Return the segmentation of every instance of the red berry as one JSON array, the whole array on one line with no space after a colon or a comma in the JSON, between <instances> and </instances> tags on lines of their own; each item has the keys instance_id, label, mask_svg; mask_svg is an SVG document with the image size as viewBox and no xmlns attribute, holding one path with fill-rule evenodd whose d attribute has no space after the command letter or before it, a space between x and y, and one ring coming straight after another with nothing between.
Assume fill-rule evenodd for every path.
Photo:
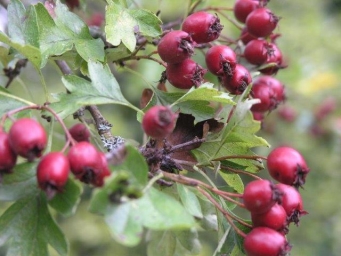
<instances>
[{"instance_id":1,"label":"red berry","mask_svg":"<svg viewBox=\"0 0 341 256\"><path fill-rule=\"evenodd\" d=\"M37 167L37 179L39 187L47 193L48 198L52 198L56 192L62 192L63 188L67 182L70 169L68 158L60 152L51 152L42 157Z\"/></svg>"},{"instance_id":2,"label":"red berry","mask_svg":"<svg viewBox=\"0 0 341 256\"><path fill-rule=\"evenodd\" d=\"M95 14L94 12L91 16L86 22L88 26L95 26L100 27L103 23L105 19L104 15L102 14L104 13L97 12Z\"/></svg>"},{"instance_id":3,"label":"red berry","mask_svg":"<svg viewBox=\"0 0 341 256\"><path fill-rule=\"evenodd\" d=\"M259 7L259 0L237 0L234 5L233 11L236 18L236 19L242 23L245 23L247 16L254 10Z\"/></svg>"},{"instance_id":4,"label":"red berry","mask_svg":"<svg viewBox=\"0 0 341 256\"><path fill-rule=\"evenodd\" d=\"M276 203L270 209L270 210L264 213L260 214L258 214L251 212L251 218L253 225L253 227L259 227L261 226L270 228L279 231L284 231L286 230L287 222L287 214L283 206Z\"/></svg>"},{"instance_id":5,"label":"red berry","mask_svg":"<svg viewBox=\"0 0 341 256\"><path fill-rule=\"evenodd\" d=\"M267 167L270 175L276 180L282 183L289 185L293 185L297 187L302 186L305 182L306 175L309 173L309 169L302 155L295 149L290 147L282 146L283 147L278 147L271 151L267 159Z\"/></svg>"},{"instance_id":6,"label":"red berry","mask_svg":"<svg viewBox=\"0 0 341 256\"><path fill-rule=\"evenodd\" d=\"M275 186L281 191L283 195L280 203L286 211L288 223L293 222L297 225L299 224L299 219L301 215L304 215L308 213L303 209L303 202L300 194L297 190L297 189L292 186L280 183Z\"/></svg>"},{"instance_id":7,"label":"red berry","mask_svg":"<svg viewBox=\"0 0 341 256\"><path fill-rule=\"evenodd\" d=\"M179 30L175 30L169 32L163 36L159 42L157 47L160 58L164 61L168 63L178 63L183 61L193 55L194 49L193 45L193 41L190 35L183 31Z\"/></svg>"},{"instance_id":8,"label":"red berry","mask_svg":"<svg viewBox=\"0 0 341 256\"><path fill-rule=\"evenodd\" d=\"M67 156L69 161L71 170L75 177L85 183L95 185L96 187L98 177L102 175L103 165L102 159L100 154L94 146L88 142L83 141L76 144L76 145L72 146Z\"/></svg>"},{"instance_id":9,"label":"red berry","mask_svg":"<svg viewBox=\"0 0 341 256\"><path fill-rule=\"evenodd\" d=\"M275 185L268 180L254 180L247 184L244 190L243 199L246 209L253 213L261 214L269 211L272 206L281 199L281 195Z\"/></svg>"},{"instance_id":10,"label":"red berry","mask_svg":"<svg viewBox=\"0 0 341 256\"><path fill-rule=\"evenodd\" d=\"M171 134L175 127L177 116L169 107L157 105L158 106L154 106L147 110L143 118L142 123L142 127L145 133L149 136L155 139L162 139Z\"/></svg>"},{"instance_id":11,"label":"red berry","mask_svg":"<svg viewBox=\"0 0 341 256\"><path fill-rule=\"evenodd\" d=\"M202 84L203 82L203 77L206 72L206 70L201 67L201 66L191 59L186 59L180 63L168 64L166 70L166 75L168 80L171 84L177 88L182 89L189 89L193 86L198 86Z\"/></svg>"},{"instance_id":12,"label":"red berry","mask_svg":"<svg viewBox=\"0 0 341 256\"><path fill-rule=\"evenodd\" d=\"M2 131L1 132L1 127L0 130L0 177L2 173L10 173L12 172L12 168L16 165L17 157L16 153L14 152L10 146L8 134Z\"/></svg>"},{"instance_id":13,"label":"red berry","mask_svg":"<svg viewBox=\"0 0 341 256\"><path fill-rule=\"evenodd\" d=\"M228 76L224 75L222 78L222 85L232 94L238 95L243 93L246 88L252 81L252 79L249 71L244 66L240 64L236 64L235 68L233 72L232 76Z\"/></svg>"},{"instance_id":14,"label":"red berry","mask_svg":"<svg viewBox=\"0 0 341 256\"><path fill-rule=\"evenodd\" d=\"M246 20L246 26L249 33L256 37L266 37L270 35L276 27L279 20L279 18L274 15L268 8L262 7L264 8L258 8L252 11L248 16Z\"/></svg>"},{"instance_id":15,"label":"red berry","mask_svg":"<svg viewBox=\"0 0 341 256\"><path fill-rule=\"evenodd\" d=\"M281 52L277 45L273 44L274 43L269 43L268 52L268 57L265 63L263 63L264 65L268 64L272 64L273 65L265 68L258 69L263 74L268 75L272 75L277 73L279 69L285 68L287 66L283 64L283 57Z\"/></svg>"},{"instance_id":16,"label":"red berry","mask_svg":"<svg viewBox=\"0 0 341 256\"><path fill-rule=\"evenodd\" d=\"M284 101L285 97L284 87L282 83L278 80L270 76L261 76L256 79L253 83L251 92L251 96L256 99L260 99L261 103L257 103L252 106L251 110L257 112L265 112L274 110L280 103Z\"/></svg>"},{"instance_id":17,"label":"red berry","mask_svg":"<svg viewBox=\"0 0 341 256\"><path fill-rule=\"evenodd\" d=\"M294 122L297 116L296 110L293 108L289 106L284 106L280 108L279 108L277 112L280 118L285 121L288 122Z\"/></svg>"},{"instance_id":18,"label":"red berry","mask_svg":"<svg viewBox=\"0 0 341 256\"><path fill-rule=\"evenodd\" d=\"M220 23L220 19L215 15L203 11L199 11L192 14L187 17L184 21L182 25L182 30L190 34L193 40L197 43L207 43L215 40L218 38L223 27Z\"/></svg>"},{"instance_id":19,"label":"red berry","mask_svg":"<svg viewBox=\"0 0 341 256\"><path fill-rule=\"evenodd\" d=\"M9 131L9 141L12 148L15 153L23 157L28 159L28 161L32 161L36 157L40 157L47 144L47 136L45 131L43 127L36 121L32 119L28 118L22 118L14 122Z\"/></svg>"},{"instance_id":20,"label":"red berry","mask_svg":"<svg viewBox=\"0 0 341 256\"><path fill-rule=\"evenodd\" d=\"M78 123L74 125L69 129L69 131L73 139L78 142L83 141L87 141L88 143L90 139L90 135L91 135L88 129L85 124L81 123Z\"/></svg>"},{"instance_id":21,"label":"red berry","mask_svg":"<svg viewBox=\"0 0 341 256\"><path fill-rule=\"evenodd\" d=\"M241 32L240 39L243 43L245 45L246 45L252 40L254 40L258 38L252 35L248 32L247 27L244 27Z\"/></svg>"},{"instance_id":22,"label":"red berry","mask_svg":"<svg viewBox=\"0 0 341 256\"><path fill-rule=\"evenodd\" d=\"M291 249L291 247L287 241L284 235L274 230L267 227L256 227L247 234L244 240L244 248L247 256L277 256L286 255Z\"/></svg>"},{"instance_id":23,"label":"red berry","mask_svg":"<svg viewBox=\"0 0 341 256\"><path fill-rule=\"evenodd\" d=\"M205 59L208 70L214 74L215 75L219 76L221 75L232 76L234 70L237 63L237 58L235 53L230 47L223 45L215 45L211 47L210 47L206 53L205 55Z\"/></svg>"},{"instance_id":24,"label":"red berry","mask_svg":"<svg viewBox=\"0 0 341 256\"><path fill-rule=\"evenodd\" d=\"M256 40L251 40L246 46L244 50L244 56L247 61L251 64L256 65L261 65L266 62L270 53L269 44L266 40L262 39L254 39Z\"/></svg>"}]
</instances>

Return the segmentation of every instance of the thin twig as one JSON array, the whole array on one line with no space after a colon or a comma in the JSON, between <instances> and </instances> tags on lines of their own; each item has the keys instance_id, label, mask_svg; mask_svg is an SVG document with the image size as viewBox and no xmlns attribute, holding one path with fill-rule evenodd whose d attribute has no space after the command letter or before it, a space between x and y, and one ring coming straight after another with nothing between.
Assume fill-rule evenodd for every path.
<instances>
[{"instance_id":1,"label":"thin twig","mask_svg":"<svg viewBox=\"0 0 341 256\"><path fill-rule=\"evenodd\" d=\"M255 179L257 179L261 180L263 178L261 178L256 175L252 174L252 173L241 170L237 170L230 167L225 166L221 166L221 169L230 171L234 173L239 173L247 175Z\"/></svg>"}]
</instances>

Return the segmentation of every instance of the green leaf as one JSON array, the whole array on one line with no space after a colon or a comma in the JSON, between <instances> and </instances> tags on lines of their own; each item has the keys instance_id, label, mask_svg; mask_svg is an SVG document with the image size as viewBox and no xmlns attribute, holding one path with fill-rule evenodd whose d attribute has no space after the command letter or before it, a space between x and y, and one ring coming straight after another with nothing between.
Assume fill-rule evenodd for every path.
<instances>
[{"instance_id":1,"label":"green leaf","mask_svg":"<svg viewBox=\"0 0 341 256\"><path fill-rule=\"evenodd\" d=\"M119 204L109 204L105 218L114 238L121 243L125 245L132 246L136 245L141 239L142 231L144 227L154 230L183 229L188 229L194 226L195 222L192 216L188 214L179 202L172 197L164 193L159 191L152 187L140 198L138 199Z\"/></svg>"},{"instance_id":2,"label":"green leaf","mask_svg":"<svg viewBox=\"0 0 341 256\"><path fill-rule=\"evenodd\" d=\"M1 87L0 88L0 116L1 116L10 111L18 108L21 107L29 105L33 105L33 103L29 102L14 95L10 94L11 93L7 90Z\"/></svg>"},{"instance_id":3,"label":"green leaf","mask_svg":"<svg viewBox=\"0 0 341 256\"><path fill-rule=\"evenodd\" d=\"M198 239L198 234L196 230L192 229L191 230L177 231L168 230L166 231L156 231L150 232L149 237L150 242L148 243L147 252L147 256L156 256L160 255L169 256L198 255L201 249L201 245Z\"/></svg>"},{"instance_id":4,"label":"green leaf","mask_svg":"<svg viewBox=\"0 0 341 256\"><path fill-rule=\"evenodd\" d=\"M15 166L13 173L9 174L3 175L3 179L0 185L0 201L14 201L27 196L31 195L35 195L39 193L39 190L37 185L36 174L36 169L37 163L23 163Z\"/></svg>"},{"instance_id":5,"label":"green leaf","mask_svg":"<svg viewBox=\"0 0 341 256\"><path fill-rule=\"evenodd\" d=\"M56 210L62 214L66 216L70 215L74 213L80 201L82 191L83 191L82 187L80 184L76 183L71 179L69 179L67 183L63 189L62 193L58 193L54 196L52 200L49 201L49 205Z\"/></svg>"},{"instance_id":6,"label":"green leaf","mask_svg":"<svg viewBox=\"0 0 341 256\"><path fill-rule=\"evenodd\" d=\"M63 234L52 218L48 210L46 196L41 193L33 197L29 196L20 199L10 206L0 218L0 242L8 242L8 250L7 255L36 256L44 256L48 255L48 243L61 255L67 255L68 248L67 243Z\"/></svg>"},{"instance_id":7,"label":"green leaf","mask_svg":"<svg viewBox=\"0 0 341 256\"><path fill-rule=\"evenodd\" d=\"M209 83L206 83L197 88L192 88L185 93L181 92L175 92L169 93L158 90L155 90L154 97L158 98L150 103L158 103L164 105L171 105L174 110L179 110L183 113L193 115L195 118L195 122L198 122L210 119L215 117L216 109L209 105L211 102L220 103L223 105L235 105L235 103L232 99L230 95L226 93L213 88L213 84Z\"/></svg>"},{"instance_id":8,"label":"green leaf","mask_svg":"<svg viewBox=\"0 0 341 256\"><path fill-rule=\"evenodd\" d=\"M106 23L105 30L107 38L106 37L107 41L114 45L114 46L118 46L121 42L125 45L128 50L132 52L135 48L136 44L135 30L138 29L141 34L145 36L155 37L160 35L162 32L160 27L161 23L160 19L154 14L146 10L139 9L135 10L126 9L121 5L112 2L107 6L106 13Z\"/></svg>"},{"instance_id":9,"label":"green leaf","mask_svg":"<svg viewBox=\"0 0 341 256\"><path fill-rule=\"evenodd\" d=\"M24 56L33 64L36 69L40 69L41 63L42 63L42 59L41 54L39 48L29 45L24 45L13 41L9 38L4 33L0 31L0 42L2 42L18 51L18 52Z\"/></svg>"},{"instance_id":10,"label":"green leaf","mask_svg":"<svg viewBox=\"0 0 341 256\"><path fill-rule=\"evenodd\" d=\"M179 184L177 184L177 188L178 194L180 198L182 203L185 208L191 215L196 217L199 218L203 218L203 212L202 214L200 203L196 195L186 186Z\"/></svg>"},{"instance_id":11,"label":"green leaf","mask_svg":"<svg viewBox=\"0 0 341 256\"><path fill-rule=\"evenodd\" d=\"M128 145L126 146L127 154L127 155L123 163L119 165L113 167L113 170L124 170L130 173L135 177L137 182L141 185L146 185L148 181L148 174L149 168L144 157L141 154L135 147Z\"/></svg>"},{"instance_id":12,"label":"green leaf","mask_svg":"<svg viewBox=\"0 0 341 256\"><path fill-rule=\"evenodd\" d=\"M249 110L254 102L255 101L246 99L245 101L239 101L230 120L219 134L209 135L205 143L202 144L199 148L192 151L199 162L199 165L209 165L215 159L219 159L230 156L234 157L242 155L249 156L256 156L256 154L251 151L252 148L262 146L270 146L263 138L254 135L260 130L260 126L259 122L254 121L252 115ZM247 171L256 172L263 168L262 162L241 157L239 158L228 159L228 161L238 165Z\"/></svg>"},{"instance_id":13,"label":"green leaf","mask_svg":"<svg viewBox=\"0 0 341 256\"><path fill-rule=\"evenodd\" d=\"M221 170L220 172L219 170L219 175L223 178L226 183L237 192L239 193L243 193L244 189L244 184L239 175L234 173L229 172L225 172Z\"/></svg>"},{"instance_id":14,"label":"green leaf","mask_svg":"<svg viewBox=\"0 0 341 256\"><path fill-rule=\"evenodd\" d=\"M59 101L50 105L63 119L68 116L83 106L89 105L112 104L118 104L128 106L134 108L124 97L116 80L110 71L109 66L96 62L90 61L88 64L89 74L91 81L72 75L64 76L61 80L70 93L61 93L55 96Z\"/></svg>"}]
</instances>

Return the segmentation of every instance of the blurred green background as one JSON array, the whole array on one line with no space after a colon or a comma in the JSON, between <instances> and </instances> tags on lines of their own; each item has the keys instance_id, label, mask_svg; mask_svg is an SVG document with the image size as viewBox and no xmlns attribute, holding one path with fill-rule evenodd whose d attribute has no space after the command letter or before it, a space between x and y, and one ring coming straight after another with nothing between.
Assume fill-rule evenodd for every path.
<instances>
[{"instance_id":1,"label":"blurred green background","mask_svg":"<svg viewBox=\"0 0 341 256\"><path fill-rule=\"evenodd\" d=\"M310 213L303 217L299 227L291 226L288 237L293 247L291 256L337 256L341 254L341 205L338 200L338 196L341 192L341 160L340 156L341 150L341 84L340 80L341 60L341 0L288 1L284 0L273 0L267 5L280 19L278 31L282 36L276 41L282 51L288 67L279 71L276 77L286 85L288 98L285 104L281 106L266 117L259 135L265 138L273 147L285 144L296 148L305 156L311 170L304 188L301 192L306 210ZM71 256L99 255L140 256L145 255L145 245L142 244L134 248L124 248L113 241L101 218L87 212L88 200L91 190L85 190L82 203L74 216L66 218L60 216L56 217L70 242ZM115 75L121 84L124 95L137 106L142 89L147 87L146 83L156 84L163 70L160 65L142 59L139 63L132 63L127 66L138 71L140 76L116 68ZM101 109L110 122L114 125L112 130L114 134L142 142L142 131L132 110L117 106L102 106ZM23 71L19 79L15 80L9 89L21 97L40 103L44 100L42 94L41 80L30 64ZM161 18L166 22L184 16L187 1L151 0L142 0L135 3L154 12L161 11ZM50 93L62 92L64 89L60 80L60 72L51 62L43 71ZM90 1L82 17L86 20L92 13L104 11L104 1ZM222 17L220 17L225 26L223 32L227 37L238 38L240 31ZM213 239L204 239L201 256L211 255L216 245ZM209 6L219 6L232 7L235 1L216 1L206 1ZM55 136L55 147L60 148L64 139L61 132ZM271 148L256 149L258 154L267 155ZM200 52L194 57L199 61L203 60ZM70 118L66 122L70 127L75 121ZM5 248L0 249L0 255L5 254ZM0 212L4 210L7 205L0 207ZM266 171L263 171L262 176L267 177ZM77 10L78 14L85 10ZM228 16L233 17L232 11Z\"/></svg>"}]
</instances>

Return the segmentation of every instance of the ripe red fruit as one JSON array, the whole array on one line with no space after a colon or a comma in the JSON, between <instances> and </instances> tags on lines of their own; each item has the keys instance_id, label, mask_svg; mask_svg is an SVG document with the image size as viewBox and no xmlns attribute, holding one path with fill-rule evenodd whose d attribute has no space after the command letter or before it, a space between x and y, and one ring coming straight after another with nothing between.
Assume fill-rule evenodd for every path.
<instances>
[{"instance_id":1,"label":"ripe red fruit","mask_svg":"<svg viewBox=\"0 0 341 256\"><path fill-rule=\"evenodd\" d=\"M274 15L270 9L264 7L262 8L258 8L252 11L247 17L246 22L246 26L249 33L256 37L266 37L270 35L276 27L279 20L279 18Z\"/></svg>"},{"instance_id":2,"label":"ripe red fruit","mask_svg":"<svg viewBox=\"0 0 341 256\"><path fill-rule=\"evenodd\" d=\"M216 40L220 35L220 33L223 28L224 27L220 24L220 20L217 15L214 15L203 11L199 11L187 16L182 25L182 30L190 34L193 40L197 43L207 43Z\"/></svg>"},{"instance_id":3,"label":"ripe red fruit","mask_svg":"<svg viewBox=\"0 0 341 256\"><path fill-rule=\"evenodd\" d=\"M277 73L279 69L285 68L287 66L283 64L283 58L282 53L278 47L273 43L269 43L269 46L268 57L265 63L263 63L264 65L268 64L272 64L273 65L265 68L258 69L263 74L268 75L272 75Z\"/></svg>"},{"instance_id":4,"label":"ripe red fruit","mask_svg":"<svg viewBox=\"0 0 341 256\"><path fill-rule=\"evenodd\" d=\"M265 227L256 227L247 234L244 240L244 248L247 256L277 256L286 255L291 249L291 247L287 241L284 235L272 229Z\"/></svg>"},{"instance_id":5,"label":"ripe red fruit","mask_svg":"<svg viewBox=\"0 0 341 256\"><path fill-rule=\"evenodd\" d=\"M247 184L244 190L243 197L245 208L251 212L259 214L269 211L272 206L281 199L281 194L274 184L267 180L254 180Z\"/></svg>"},{"instance_id":6,"label":"ripe red fruit","mask_svg":"<svg viewBox=\"0 0 341 256\"><path fill-rule=\"evenodd\" d=\"M142 123L142 127L145 133L149 136L155 139L162 139L171 134L175 127L177 116L169 107L157 105L152 107L148 109L143 117Z\"/></svg>"},{"instance_id":7,"label":"ripe red fruit","mask_svg":"<svg viewBox=\"0 0 341 256\"><path fill-rule=\"evenodd\" d=\"M93 145L88 142L83 141L76 144L76 145L72 146L67 156L69 161L71 170L75 177L85 183L90 184L97 186L97 181L98 177L101 177L103 169L103 164L100 153Z\"/></svg>"},{"instance_id":8,"label":"ripe red fruit","mask_svg":"<svg viewBox=\"0 0 341 256\"><path fill-rule=\"evenodd\" d=\"M251 40L246 46L244 50L244 56L247 61L251 64L256 65L260 65L264 64L267 60L271 50L269 46L271 45L265 40L263 39L254 39L256 40Z\"/></svg>"},{"instance_id":9,"label":"ripe red fruit","mask_svg":"<svg viewBox=\"0 0 341 256\"><path fill-rule=\"evenodd\" d=\"M110 176L111 173L109 168L108 165L105 154L101 152L99 152L100 159L102 167L101 170L98 175L96 175L93 182L92 183L94 186L99 187L103 186L104 182L104 178L108 176Z\"/></svg>"},{"instance_id":10,"label":"ripe red fruit","mask_svg":"<svg viewBox=\"0 0 341 256\"><path fill-rule=\"evenodd\" d=\"M175 30L169 32L162 37L159 42L157 48L160 58L164 61L168 63L179 63L193 55L194 50L193 43L194 43L191 37L187 32L179 30Z\"/></svg>"},{"instance_id":11,"label":"ripe red fruit","mask_svg":"<svg viewBox=\"0 0 341 256\"><path fill-rule=\"evenodd\" d=\"M248 32L247 27L244 27L241 32L240 39L243 43L245 45L246 45L252 40L254 40L258 38L252 35Z\"/></svg>"},{"instance_id":12,"label":"ripe red fruit","mask_svg":"<svg viewBox=\"0 0 341 256\"><path fill-rule=\"evenodd\" d=\"M282 232L282 231L286 231L287 221L287 214L283 206L276 203L270 209L270 210L264 213L260 214L258 214L251 212L251 218L253 225L253 227L262 227L260 226L266 227Z\"/></svg>"},{"instance_id":13,"label":"ripe red fruit","mask_svg":"<svg viewBox=\"0 0 341 256\"><path fill-rule=\"evenodd\" d=\"M9 131L9 141L12 148L15 153L23 157L28 159L28 161L32 161L36 157L40 157L47 144L47 136L45 131L43 127L36 121L32 119L28 118L21 118L14 122Z\"/></svg>"},{"instance_id":14,"label":"ripe red fruit","mask_svg":"<svg viewBox=\"0 0 341 256\"><path fill-rule=\"evenodd\" d=\"M236 18L236 19L242 23L245 23L247 16L254 10L259 7L259 0L237 0L234 5L233 11Z\"/></svg>"},{"instance_id":15,"label":"ripe red fruit","mask_svg":"<svg viewBox=\"0 0 341 256\"><path fill-rule=\"evenodd\" d=\"M294 122L297 116L297 114L296 110L288 105L289 106L282 106L282 107L278 109L277 113L279 117L283 120L287 122Z\"/></svg>"},{"instance_id":16,"label":"ripe red fruit","mask_svg":"<svg viewBox=\"0 0 341 256\"><path fill-rule=\"evenodd\" d=\"M88 26L95 26L100 27L103 23L105 20L104 14L99 12L95 12L97 13L93 13L91 16L86 22Z\"/></svg>"},{"instance_id":17,"label":"ripe red fruit","mask_svg":"<svg viewBox=\"0 0 341 256\"><path fill-rule=\"evenodd\" d=\"M64 187L67 182L70 169L68 158L60 152L51 152L42 157L37 167L37 177L38 185L41 189L47 193L48 198L52 198L56 192L62 192Z\"/></svg>"},{"instance_id":18,"label":"ripe red fruit","mask_svg":"<svg viewBox=\"0 0 341 256\"><path fill-rule=\"evenodd\" d=\"M236 64L235 68L233 72L232 76L228 76L224 75L222 78L222 85L232 94L238 95L243 93L246 88L252 81L252 79L249 71L244 66L240 64Z\"/></svg>"},{"instance_id":19,"label":"ripe red fruit","mask_svg":"<svg viewBox=\"0 0 341 256\"><path fill-rule=\"evenodd\" d=\"M282 183L289 185L293 185L297 187L302 186L305 182L306 175L309 173L309 169L303 156L295 149L290 147L282 146L283 147L278 147L271 151L267 159L267 167L270 175L276 180Z\"/></svg>"},{"instance_id":20,"label":"ripe red fruit","mask_svg":"<svg viewBox=\"0 0 341 256\"><path fill-rule=\"evenodd\" d=\"M260 122L264 120L264 114L265 113L261 112L252 111L252 113L254 120L259 121L260 121Z\"/></svg>"},{"instance_id":21,"label":"ripe red fruit","mask_svg":"<svg viewBox=\"0 0 341 256\"><path fill-rule=\"evenodd\" d=\"M166 75L168 80L171 84L177 88L182 89L189 89L193 86L197 86L201 85L203 81L203 77L206 72L206 70L201 67L201 66L191 59L186 59L180 63L168 64L166 70Z\"/></svg>"},{"instance_id":22,"label":"ripe red fruit","mask_svg":"<svg viewBox=\"0 0 341 256\"><path fill-rule=\"evenodd\" d=\"M10 173L12 172L12 168L16 165L17 157L16 153L14 152L10 146L8 134L2 131L1 132L1 127L0 130L0 177L2 173Z\"/></svg>"},{"instance_id":23,"label":"ripe red fruit","mask_svg":"<svg viewBox=\"0 0 341 256\"><path fill-rule=\"evenodd\" d=\"M232 76L234 70L237 63L237 59L236 54L230 47L223 45L215 45L211 47L210 47L206 53L205 55L205 59L208 70L214 74L214 75L221 76L221 75Z\"/></svg>"},{"instance_id":24,"label":"ripe red fruit","mask_svg":"<svg viewBox=\"0 0 341 256\"><path fill-rule=\"evenodd\" d=\"M253 105L251 110L257 112L265 112L274 110L279 104L285 100L285 92L283 84L278 80L270 76L259 76L253 83L251 92L251 96L256 99L260 99L261 102Z\"/></svg>"},{"instance_id":25,"label":"ripe red fruit","mask_svg":"<svg viewBox=\"0 0 341 256\"><path fill-rule=\"evenodd\" d=\"M304 215L308 213L303 209L303 202L300 194L297 190L297 189L292 186L280 183L275 186L280 190L283 195L280 203L286 211L288 223L293 222L297 225L299 224L299 219L301 215Z\"/></svg>"},{"instance_id":26,"label":"ripe red fruit","mask_svg":"<svg viewBox=\"0 0 341 256\"><path fill-rule=\"evenodd\" d=\"M78 123L74 125L69 129L69 131L73 139L78 142L83 141L88 141L88 143L90 139L90 135L91 135L88 129L85 124L81 123Z\"/></svg>"}]
</instances>

